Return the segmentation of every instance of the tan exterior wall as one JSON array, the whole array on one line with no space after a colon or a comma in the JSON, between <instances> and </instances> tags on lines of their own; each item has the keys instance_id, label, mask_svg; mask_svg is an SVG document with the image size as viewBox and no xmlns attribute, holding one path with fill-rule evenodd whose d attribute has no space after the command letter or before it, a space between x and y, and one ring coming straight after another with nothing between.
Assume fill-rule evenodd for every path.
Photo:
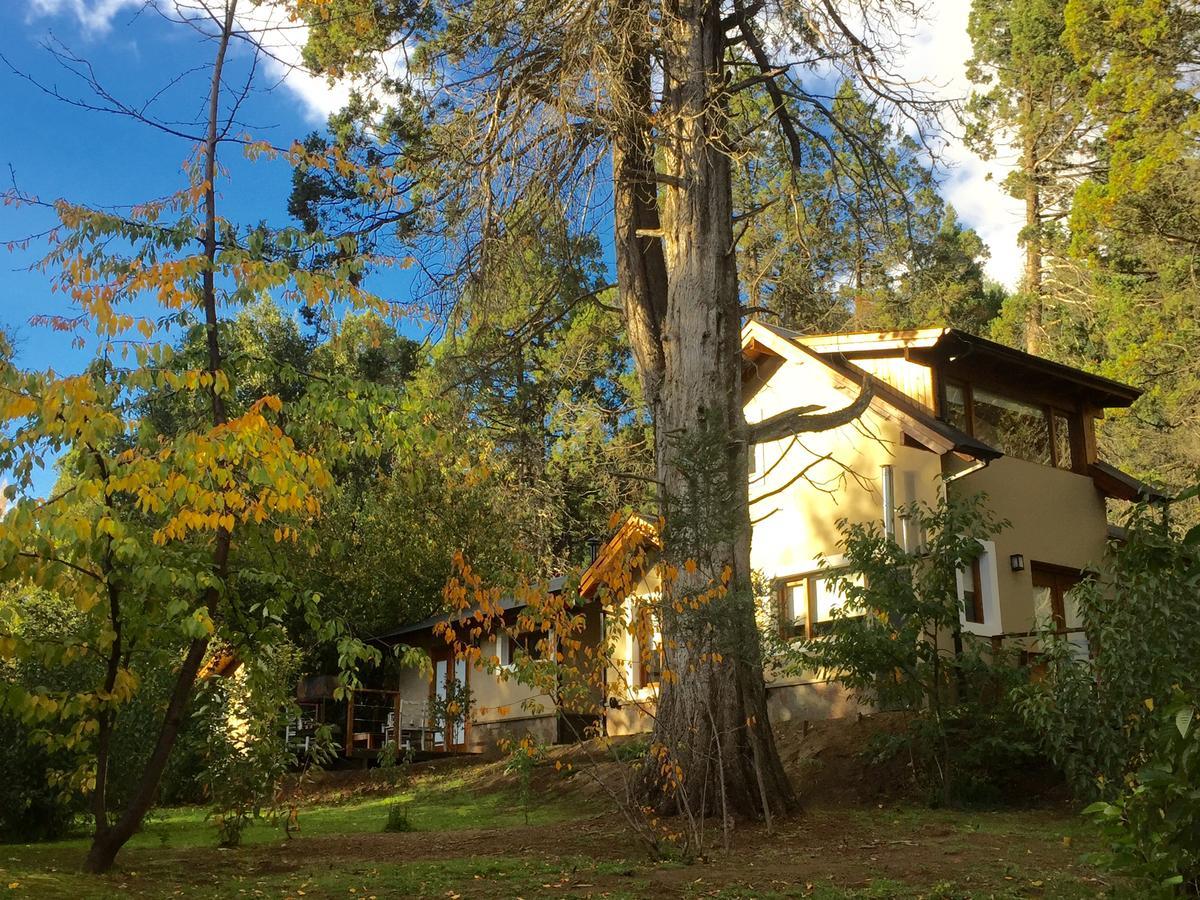
<instances>
[{"instance_id":1,"label":"tan exterior wall","mask_svg":"<svg viewBox=\"0 0 1200 900\"><path fill-rule=\"evenodd\" d=\"M795 443L790 439L757 445L755 471L750 477L751 517L754 521L751 565L770 579L814 571L821 556L836 556L840 535L836 521L864 522L882 519L882 470L885 465L893 466L897 507L916 501L935 503L940 488L941 464L938 454L904 445L899 422L884 418L871 411L860 421L830 431L801 435ZM833 387L827 367L816 361L786 363L750 398L745 410L750 424L802 404L821 404L828 409L840 408L853 398Z\"/></svg>"},{"instance_id":2,"label":"tan exterior wall","mask_svg":"<svg viewBox=\"0 0 1200 900\"><path fill-rule=\"evenodd\" d=\"M471 669L469 679L472 695L472 724L493 723L511 719L555 713L555 703L553 698L536 687L518 682L514 676L502 677L504 673L487 671L484 666ZM485 643L482 649L485 661L498 654L493 637Z\"/></svg>"},{"instance_id":3,"label":"tan exterior wall","mask_svg":"<svg viewBox=\"0 0 1200 900\"><path fill-rule=\"evenodd\" d=\"M1096 566L1103 560L1107 537L1106 503L1090 477L1005 456L949 485L951 495L987 494L987 506L997 517L1009 520L1011 525L994 537L996 573L1002 630L1006 632L1026 632L1034 626L1032 563L1039 562L1081 570ZM1025 569L1020 572L1012 572L1009 560L1014 553L1025 556ZM1074 626L1069 611L1067 626Z\"/></svg>"}]
</instances>

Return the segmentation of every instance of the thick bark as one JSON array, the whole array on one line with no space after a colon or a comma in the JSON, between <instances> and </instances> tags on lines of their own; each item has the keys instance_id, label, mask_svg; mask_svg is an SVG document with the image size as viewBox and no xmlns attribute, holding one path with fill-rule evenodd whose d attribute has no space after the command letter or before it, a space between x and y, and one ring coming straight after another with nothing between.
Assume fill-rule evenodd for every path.
<instances>
[{"instance_id":1,"label":"thick bark","mask_svg":"<svg viewBox=\"0 0 1200 900\"><path fill-rule=\"evenodd\" d=\"M109 824L106 808L106 778L111 718L102 719L100 763L93 806L96 814L96 831L83 867L86 872L99 874L107 871L126 842L137 832L155 800L164 771L179 734L198 674L209 645L209 637L191 641L177 676L154 748L143 772L134 796L115 823ZM228 0L211 79L205 152L205 223L204 248L207 265L202 278L202 295L205 318L209 370L215 374L222 366L214 275L217 248L215 182L221 76L232 31L237 0ZM223 527L217 531L213 554L213 572L222 584L227 580L232 535ZM214 381L210 394L213 425L225 424L227 417L223 401ZM212 615L221 597L219 589L211 588L205 592L204 600Z\"/></svg>"},{"instance_id":2,"label":"thick bark","mask_svg":"<svg viewBox=\"0 0 1200 900\"><path fill-rule=\"evenodd\" d=\"M723 811L770 816L793 808L794 796L776 751L767 713L761 651L750 587L750 530L746 460L746 425L742 414L739 299L733 235L731 161L721 140L725 132L723 33L718 3L701 1L669 5L663 12L663 99L657 118L665 168L664 212L660 226L650 142L639 124L614 138L618 275L636 359L655 416L656 453L666 557L680 570L670 598L659 611L665 658L654 736L684 775L676 790L659 792L658 805L700 815ZM688 599L702 595L729 570L729 595L692 608ZM631 70L632 90L648 89L647 68Z\"/></svg>"}]
</instances>

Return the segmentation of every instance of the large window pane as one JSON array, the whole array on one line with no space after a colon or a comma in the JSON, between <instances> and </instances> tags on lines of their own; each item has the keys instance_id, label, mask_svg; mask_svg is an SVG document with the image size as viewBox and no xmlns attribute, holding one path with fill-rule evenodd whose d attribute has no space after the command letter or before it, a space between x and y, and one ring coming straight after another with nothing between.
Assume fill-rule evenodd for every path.
<instances>
[{"instance_id":1,"label":"large window pane","mask_svg":"<svg viewBox=\"0 0 1200 900\"><path fill-rule=\"evenodd\" d=\"M943 417L950 424L965 432L969 432L966 408L966 392L964 386L953 382L947 382L945 389L946 404Z\"/></svg>"},{"instance_id":2,"label":"large window pane","mask_svg":"<svg viewBox=\"0 0 1200 900\"><path fill-rule=\"evenodd\" d=\"M828 623L833 619L833 612L842 606L845 599L838 587L838 583L835 579L835 575L825 576L812 576L813 584L812 590L813 596L813 634L819 634L827 630Z\"/></svg>"},{"instance_id":3,"label":"large window pane","mask_svg":"<svg viewBox=\"0 0 1200 900\"><path fill-rule=\"evenodd\" d=\"M1050 437L1047 416L1042 408L976 388L973 392L974 436L1011 456L1046 465L1051 463Z\"/></svg>"},{"instance_id":4,"label":"large window pane","mask_svg":"<svg viewBox=\"0 0 1200 900\"><path fill-rule=\"evenodd\" d=\"M1070 419L1061 413L1055 411L1054 420L1055 463L1058 468L1072 470L1072 460L1070 430Z\"/></svg>"},{"instance_id":5,"label":"large window pane","mask_svg":"<svg viewBox=\"0 0 1200 900\"><path fill-rule=\"evenodd\" d=\"M804 637L807 633L808 603L808 587L806 579L788 584L784 588L781 629L784 637Z\"/></svg>"}]
</instances>

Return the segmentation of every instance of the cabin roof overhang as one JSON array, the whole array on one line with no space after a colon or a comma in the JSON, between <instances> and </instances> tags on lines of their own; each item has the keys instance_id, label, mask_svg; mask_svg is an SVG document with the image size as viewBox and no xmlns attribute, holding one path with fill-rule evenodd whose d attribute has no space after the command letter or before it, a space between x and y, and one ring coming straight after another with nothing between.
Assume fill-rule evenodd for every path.
<instances>
[{"instance_id":1,"label":"cabin roof overhang","mask_svg":"<svg viewBox=\"0 0 1200 900\"><path fill-rule=\"evenodd\" d=\"M366 639L367 643L379 644L387 646L398 642L400 638L431 630L439 624L465 625L474 620L482 621L486 616L497 611L504 613L528 606L527 601L511 597L505 597L489 608L490 612L486 613L478 606L454 613L439 613L421 620ZM557 576L548 582L548 591L553 594L564 590L567 580L565 576Z\"/></svg>"},{"instance_id":2,"label":"cabin roof overhang","mask_svg":"<svg viewBox=\"0 0 1200 900\"><path fill-rule=\"evenodd\" d=\"M1088 472L1101 492L1114 499L1137 502L1163 503L1172 499L1169 495L1123 471L1107 463L1097 461L1088 465Z\"/></svg>"},{"instance_id":3,"label":"cabin roof overhang","mask_svg":"<svg viewBox=\"0 0 1200 900\"><path fill-rule=\"evenodd\" d=\"M986 462L1004 455L1000 451L939 419L920 404L889 385L872 376L839 353L824 354L806 344L796 332L752 320L744 327L742 335L743 363L747 373L770 357L800 362L816 361L829 370L836 386L853 397L865 383L870 383L873 393L869 409L880 417L897 422L904 434L928 449L939 454L953 453Z\"/></svg>"},{"instance_id":4,"label":"cabin roof overhang","mask_svg":"<svg viewBox=\"0 0 1200 900\"><path fill-rule=\"evenodd\" d=\"M927 328L922 329L818 335L805 335L795 332L788 333L791 340L825 356L839 356L849 360L870 356L899 356L929 364L940 364L947 374L968 374L973 371L1002 380L1024 377L1034 378L1045 388L1076 398L1097 409L1129 407L1140 395L1140 390L1117 381L1043 358L955 328Z\"/></svg>"}]
</instances>

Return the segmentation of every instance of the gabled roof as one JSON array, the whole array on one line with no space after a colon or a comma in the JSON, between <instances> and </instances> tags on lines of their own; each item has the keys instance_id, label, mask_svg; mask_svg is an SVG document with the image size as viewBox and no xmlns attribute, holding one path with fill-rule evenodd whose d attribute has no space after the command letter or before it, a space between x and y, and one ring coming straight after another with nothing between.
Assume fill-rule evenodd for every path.
<instances>
[{"instance_id":1,"label":"gabled roof","mask_svg":"<svg viewBox=\"0 0 1200 900\"><path fill-rule=\"evenodd\" d=\"M816 361L830 370L841 389L857 392L866 380L870 380L874 394L870 407L872 411L886 419L897 421L903 431L916 441L939 453L954 452L982 460L996 459L1002 455L1000 451L939 419L920 404L840 356L824 355L800 340L803 336L791 330L753 320L743 328L742 337L743 354L752 354L757 350L765 350L785 359L796 361Z\"/></svg>"},{"instance_id":2,"label":"gabled roof","mask_svg":"<svg viewBox=\"0 0 1200 900\"><path fill-rule=\"evenodd\" d=\"M479 606L454 613L439 613L417 622L403 626L388 632L367 638L368 643L377 643L388 644L403 636L431 629L436 625L449 622L458 624L467 622L481 612ZM500 599L498 606L502 612L523 608L527 605L526 601L510 597ZM551 594L562 592L567 580L565 576L557 576L549 580L548 587Z\"/></svg>"},{"instance_id":3,"label":"gabled roof","mask_svg":"<svg viewBox=\"0 0 1200 900\"><path fill-rule=\"evenodd\" d=\"M787 333L790 339L825 356L838 355L848 357L898 353L914 357L989 366L1009 376L1024 373L1081 394L1094 405L1102 408L1127 407L1141 395L1140 390L1113 380L1043 358L955 328L933 328L834 334L808 335L775 326L768 326Z\"/></svg>"},{"instance_id":4,"label":"gabled roof","mask_svg":"<svg viewBox=\"0 0 1200 900\"><path fill-rule=\"evenodd\" d=\"M596 558L581 575L579 591L581 597L589 598L601 584L605 572L627 553L637 546L647 542L659 546L658 526L649 517L636 513L629 515L613 535L602 546Z\"/></svg>"}]
</instances>

